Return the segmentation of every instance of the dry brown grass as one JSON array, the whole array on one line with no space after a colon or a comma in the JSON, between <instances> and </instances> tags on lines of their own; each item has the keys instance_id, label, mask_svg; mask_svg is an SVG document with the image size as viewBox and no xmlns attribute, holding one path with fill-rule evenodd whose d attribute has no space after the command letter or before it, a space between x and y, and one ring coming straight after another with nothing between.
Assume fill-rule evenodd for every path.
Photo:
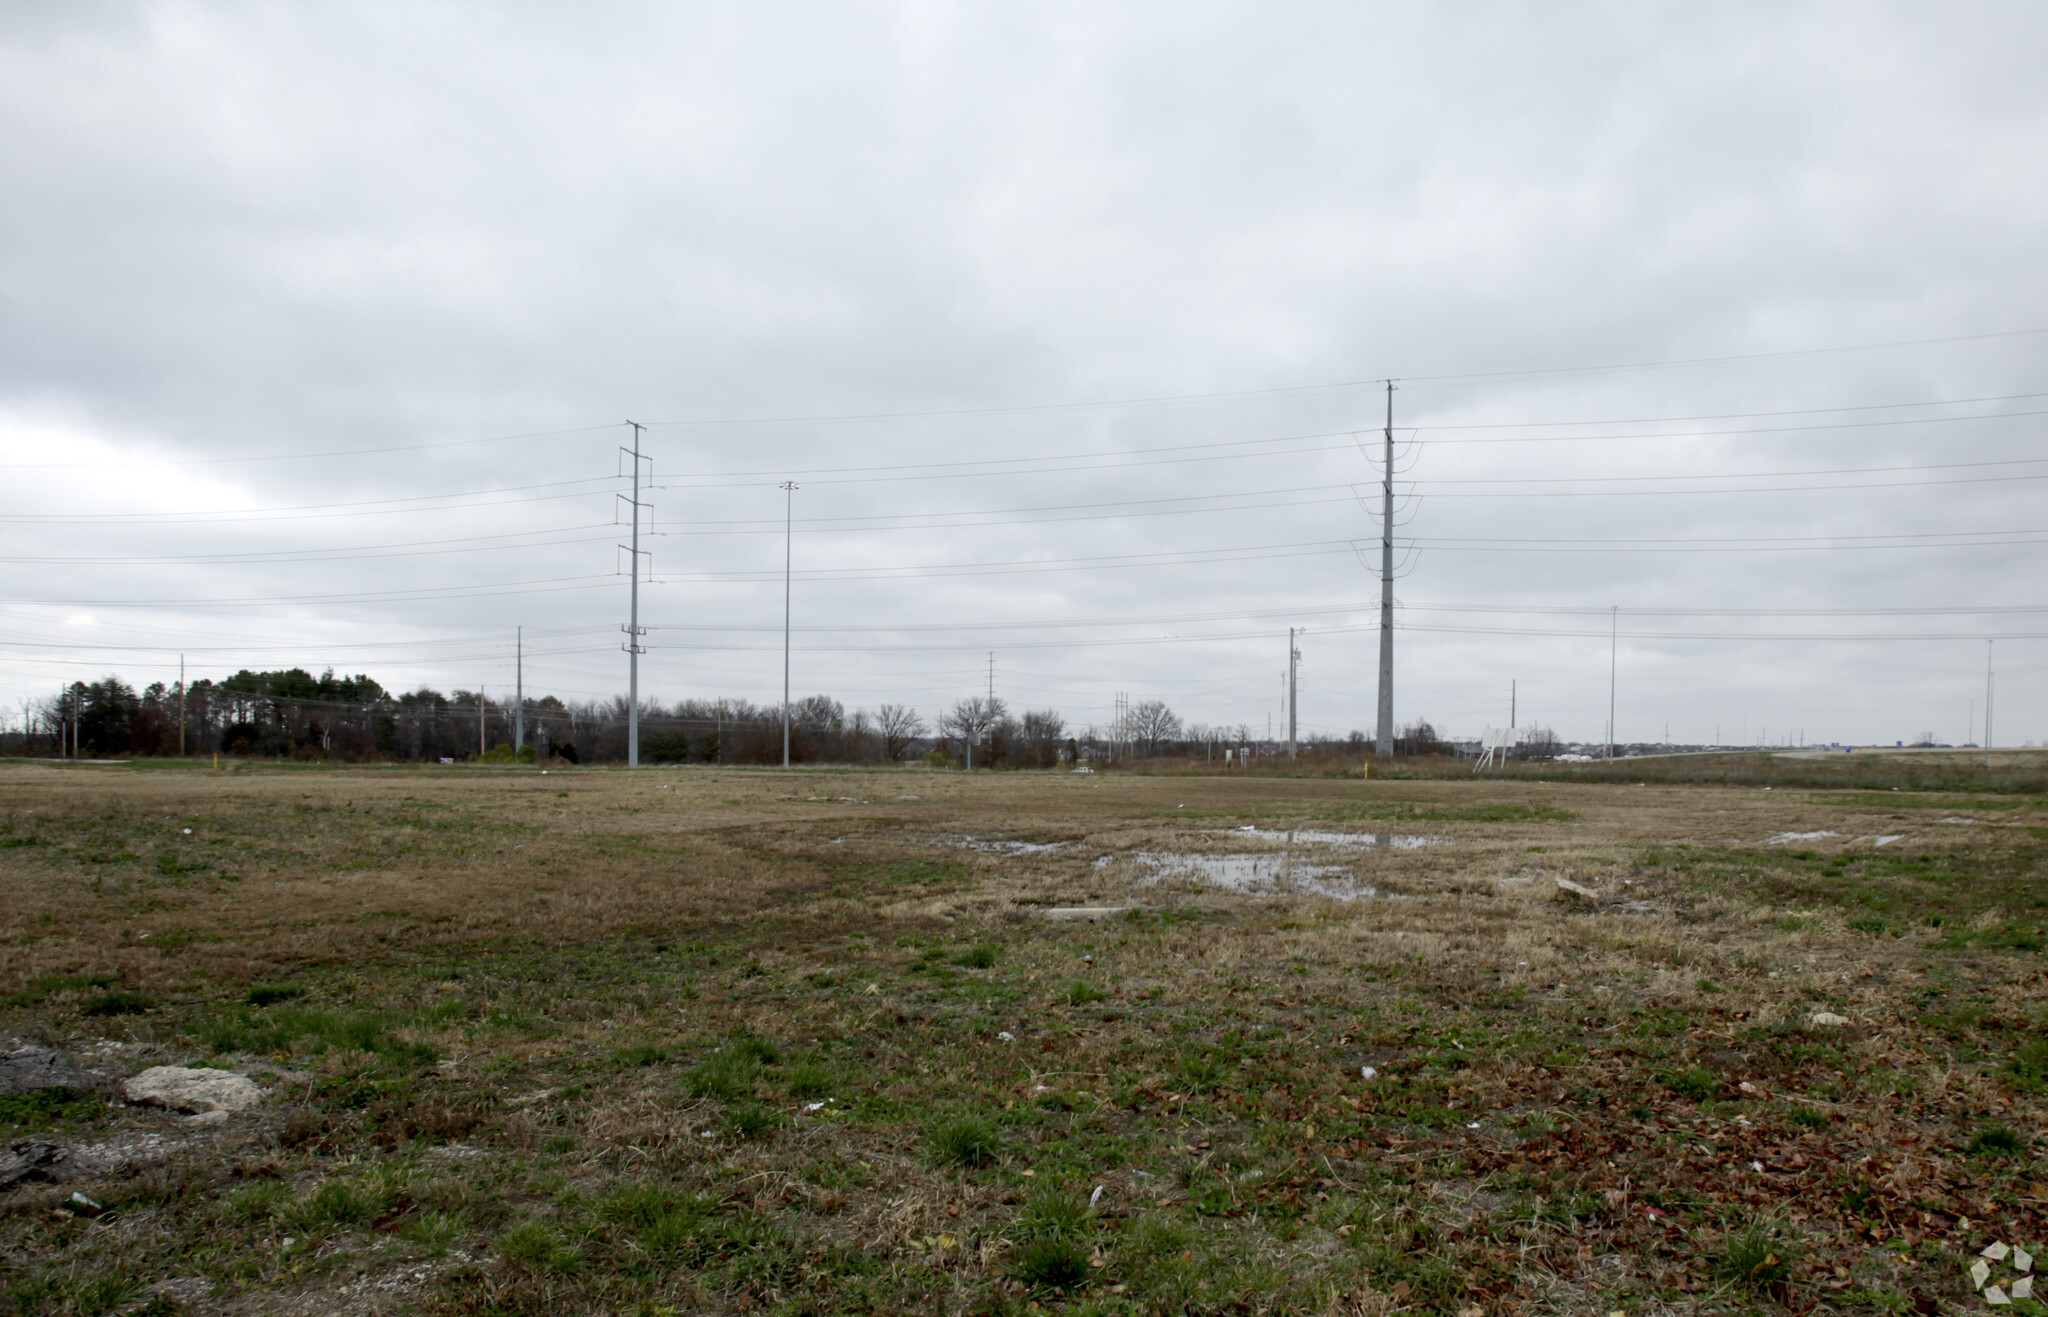
<instances>
[{"instance_id":1,"label":"dry brown grass","mask_svg":"<svg viewBox=\"0 0 2048 1317\"><path fill-rule=\"evenodd\" d=\"M456 1110L478 1149L453 1235L471 1264L336 1226L322 1267L219 1277L244 1311L276 1310L442 1256L426 1295L452 1309L607 1311L657 1301L718 1309L766 1304L980 1308L1029 1299L1015 1279L1023 1206L1039 1184L1105 1188L1094 1311L1226 1310L1239 1301L1327 1311L1887 1306L1961 1297L1944 1260L1991 1229L2039 1231L2041 1104L2010 1061L2040 1021L2043 813L2037 800L1619 784L801 771L53 771L0 765L0 984L14 1029L76 1049L109 1038L133 1060L196 1060L247 984L291 979L325 1009L372 1009L391 1018L370 1051L297 1043L267 1063L297 1065L308 1136L279 1144L285 1114L175 1154L203 1187L135 1198L137 1219L227 1200L226 1167L282 1157L303 1186L391 1157L412 1170ZM1277 853L1287 845L1230 835L1241 824L1430 835L1427 848L1319 853L1381 894L1356 901L1150 880L1131 855ZM642 1181L713 1195L748 1240L683 1275L654 1265L591 1204ZM1714 1261L1743 1220L1769 1218L1798 1236L1795 1269L1757 1286L1717 1279ZM786 1055L747 1097L690 1096L688 1072L733 1037L773 1038ZM998 1168L967 1174L934 1162L932 1122L973 1109L1000 1121L1006 1152ZM7 1247L105 1269L158 1267L146 1244L48 1243L18 1214ZM530 1218L616 1272L501 1256L493 1240ZM51 977L94 974L156 999L142 1016L82 1016L96 988ZM835 1103L816 1113L777 1086L808 1055L835 1066ZM2012 1127L2029 1151L1975 1162L1965 1146L1986 1120ZM1095 925L1048 922L1046 907L1138 906L1136 919ZM442 1057L440 1069L399 1076L391 1042ZM1709 1096L1677 1100L1666 1080L1689 1067L1711 1076ZM962 846L966 838L1065 844L1024 855ZM731 1132L756 1107L778 1123L758 1136ZM1825 1033L1806 1025L1824 1007L1855 1022ZM1001 953L993 968L957 963L976 944ZM392 1219L426 1220L425 1186Z\"/></svg>"}]
</instances>

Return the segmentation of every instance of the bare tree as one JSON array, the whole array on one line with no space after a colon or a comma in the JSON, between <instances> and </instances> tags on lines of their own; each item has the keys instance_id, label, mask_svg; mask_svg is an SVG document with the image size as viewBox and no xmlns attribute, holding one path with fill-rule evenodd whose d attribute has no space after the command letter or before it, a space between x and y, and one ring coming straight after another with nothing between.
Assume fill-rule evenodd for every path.
<instances>
[{"instance_id":1,"label":"bare tree","mask_svg":"<svg viewBox=\"0 0 2048 1317\"><path fill-rule=\"evenodd\" d=\"M1128 721L1131 736L1144 744L1146 754L1157 754L1161 741L1169 741L1179 737L1182 722L1163 701L1149 700L1138 703L1129 710Z\"/></svg>"},{"instance_id":2,"label":"bare tree","mask_svg":"<svg viewBox=\"0 0 2048 1317\"><path fill-rule=\"evenodd\" d=\"M1025 712L1016 740L1016 749L1023 762L1033 767L1046 768L1054 766L1058 761L1060 745L1066 734L1065 720L1055 709Z\"/></svg>"},{"instance_id":3,"label":"bare tree","mask_svg":"<svg viewBox=\"0 0 2048 1317\"><path fill-rule=\"evenodd\" d=\"M892 762L902 759L910 740L923 735L926 730L925 724L913 707L884 703L875 712L875 727L883 741L884 757Z\"/></svg>"},{"instance_id":4,"label":"bare tree","mask_svg":"<svg viewBox=\"0 0 2048 1317\"><path fill-rule=\"evenodd\" d=\"M974 745L997 725L1005 715L1006 708L1001 698L974 697L957 701L953 708L941 718L939 728L940 734L959 739L963 747L963 756L967 768L972 769Z\"/></svg>"}]
</instances>

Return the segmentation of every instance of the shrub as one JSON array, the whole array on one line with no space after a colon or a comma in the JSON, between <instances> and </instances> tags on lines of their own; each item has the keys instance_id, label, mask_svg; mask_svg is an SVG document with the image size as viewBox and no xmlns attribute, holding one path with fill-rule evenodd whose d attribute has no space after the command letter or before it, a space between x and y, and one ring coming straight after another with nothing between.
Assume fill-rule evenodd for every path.
<instances>
[{"instance_id":1,"label":"shrub","mask_svg":"<svg viewBox=\"0 0 2048 1317\"><path fill-rule=\"evenodd\" d=\"M997 1131L985 1118L968 1116L941 1125L931 1133L930 1142L934 1151L943 1162L969 1168L980 1168L994 1163L1000 1157L1001 1143Z\"/></svg>"},{"instance_id":2,"label":"shrub","mask_svg":"<svg viewBox=\"0 0 2048 1317\"><path fill-rule=\"evenodd\" d=\"M258 1007L266 1007L295 999L303 995L303 989L295 985L256 985L248 989L244 999L247 1004Z\"/></svg>"}]
</instances>

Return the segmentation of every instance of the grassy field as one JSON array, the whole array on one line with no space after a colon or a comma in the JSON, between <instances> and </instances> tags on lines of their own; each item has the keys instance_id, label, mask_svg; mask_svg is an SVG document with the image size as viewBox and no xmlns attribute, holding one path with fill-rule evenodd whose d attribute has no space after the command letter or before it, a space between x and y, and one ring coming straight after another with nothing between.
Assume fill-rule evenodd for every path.
<instances>
[{"instance_id":1,"label":"grassy field","mask_svg":"<svg viewBox=\"0 0 2048 1317\"><path fill-rule=\"evenodd\" d=\"M233 1313L1569 1313L1985 1311L1964 1266L1995 1239L2048 1253L2047 799L2012 787L1956 793L1672 782L1477 781L855 771L67 768L0 764L0 1034L120 1075L162 1063L240 1069L269 1091L258 1109L215 1127L69 1090L0 1095L0 1134L82 1145L120 1166L99 1179L0 1191L0 1314L173 1311L157 1282L198 1278L194 1311Z\"/></svg>"}]
</instances>

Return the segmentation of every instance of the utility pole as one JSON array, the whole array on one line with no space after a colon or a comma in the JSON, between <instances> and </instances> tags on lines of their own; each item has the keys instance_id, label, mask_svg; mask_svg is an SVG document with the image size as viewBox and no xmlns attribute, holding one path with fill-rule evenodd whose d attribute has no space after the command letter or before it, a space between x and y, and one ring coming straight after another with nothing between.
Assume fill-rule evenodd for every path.
<instances>
[{"instance_id":1,"label":"utility pole","mask_svg":"<svg viewBox=\"0 0 2048 1317\"><path fill-rule=\"evenodd\" d=\"M1992 745L1993 683L1992 656L1994 641L1987 639L1986 684L1986 711L1984 729L1984 762L1986 767L1990 767L1990 753Z\"/></svg>"},{"instance_id":2,"label":"utility pole","mask_svg":"<svg viewBox=\"0 0 2048 1317\"><path fill-rule=\"evenodd\" d=\"M1511 704L1510 731L1514 730L1517 725L1517 679L1511 679Z\"/></svg>"},{"instance_id":3,"label":"utility pole","mask_svg":"<svg viewBox=\"0 0 2048 1317\"><path fill-rule=\"evenodd\" d=\"M1394 383L1390 378L1386 383L1386 420L1384 439L1380 644L1376 752L1379 756L1390 757L1394 750L1393 679L1393 648L1392 625L1393 616L1392 487L1393 460L1392 439L1392 408Z\"/></svg>"},{"instance_id":4,"label":"utility pole","mask_svg":"<svg viewBox=\"0 0 2048 1317\"><path fill-rule=\"evenodd\" d=\"M515 628L515 688L514 751L515 760L524 749L523 688L523 626Z\"/></svg>"},{"instance_id":5,"label":"utility pole","mask_svg":"<svg viewBox=\"0 0 2048 1317\"><path fill-rule=\"evenodd\" d=\"M484 687L480 686L478 693L478 710L479 756L480 760L487 752L485 712L486 708Z\"/></svg>"},{"instance_id":6,"label":"utility pole","mask_svg":"<svg viewBox=\"0 0 2048 1317\"><path fill-rule=\"evenodd\" d=\"M629 623L627 628L629 664L628 767L639 767L639 714L637 673L639 656L645 651L640 639L645 633L638 622L639 549L641 501L639 497L642 456L639 443L644 425L627 420L633 431L633 443L630 453L632 464L632 527L629 553L631 558Z\"/></svg>"},{"instance_id":7,"label":"utility pole","mask_svg":"<svg viewBox=\"0 0 2048 1317\"><path fill-rule=\"evenodd\" d=\"M1296 696L1297 692L1297 670L1300 653L1294 642L1295 628L1289 627L1289 659L1287 692L1288 714L1288 753L1291 761L1297 757L1297 736L1298 728Z\"/></svg>"},{"instance_id":8,"label":"utility pole","mask_svg":"<svg viewBox=\"0 0 2048 1317\"><path fill-rule=\"evenodd\" d=\"M181 653L180 658L179 701L179 757L184 757L186 749L186 692L185 655Z\"/></svg>"},{"instance_id":9,"label":"utility pole","mask_svg":"<svg viewBox=\"0 0 2048 1317\"><path fill-rule=\"evenodd\" d=\"M791 765L790 643L792 557L793 493L799 486L794 481L786 481L779 484L786 494L785 540L785 646L783 724L783 767L787 770Z\"/></svg>"},{"instance_id":10,"label":"utility pole","mask_svg":"<svg viewBox=\"0 0 2048 1317\"><path fill-rule=\"evenodd\" d=\"M1618 643L1618 605L1613 605L1611 609L1610 688L1610 716L1608 722L1608 735L1607 758L1611 762L1614 756L1616 734L1615 721L1615 701Z\"/></svg>"}]
</instances>

